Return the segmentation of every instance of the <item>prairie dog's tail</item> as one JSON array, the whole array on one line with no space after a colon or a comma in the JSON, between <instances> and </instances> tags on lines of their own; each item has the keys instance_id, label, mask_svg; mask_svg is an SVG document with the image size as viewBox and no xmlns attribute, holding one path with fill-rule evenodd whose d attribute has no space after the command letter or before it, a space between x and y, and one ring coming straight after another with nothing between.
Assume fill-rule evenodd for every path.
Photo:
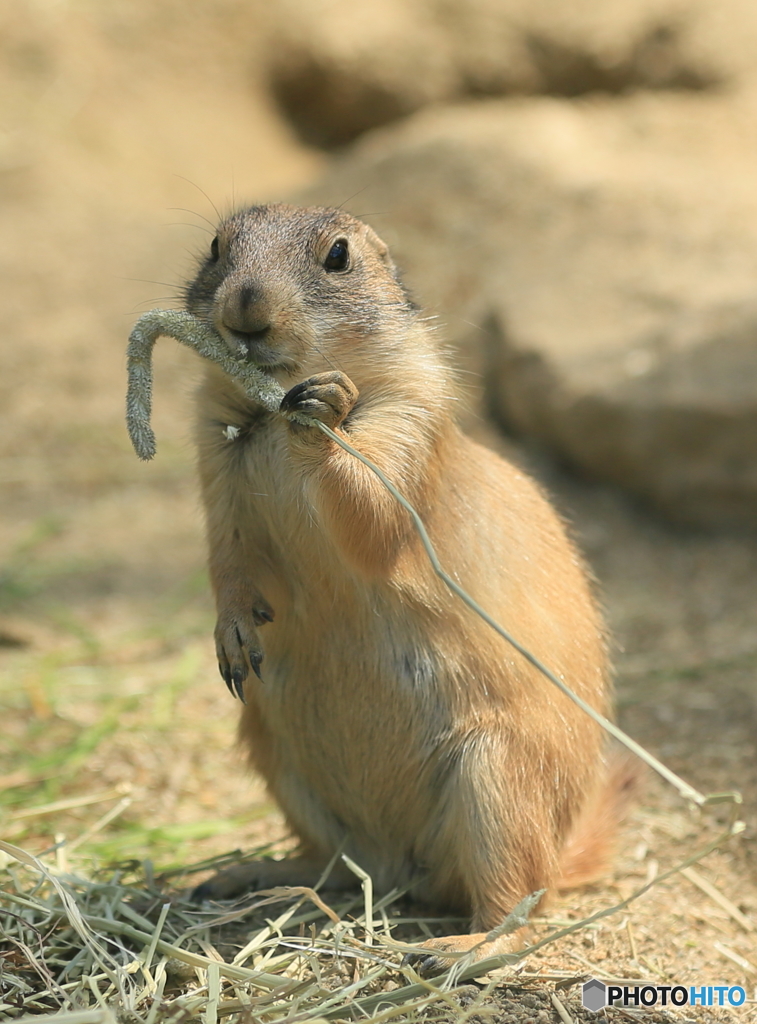
<instances>
[{"instance_id":1,"label":"prairie dog's tail","mask_svg":"<svg viewBox=\"0 0 757 1024\"><path fill-rule=\"evenodd\" d=\"M608 755L605 773L593 796L589 798L572 827L562 853L557 889L561 890L579 887L597 880L609 871L613 857L617 829L638 793L644 773L642 764L633 754L614 748Z\"/></svg>"}]
</instances>

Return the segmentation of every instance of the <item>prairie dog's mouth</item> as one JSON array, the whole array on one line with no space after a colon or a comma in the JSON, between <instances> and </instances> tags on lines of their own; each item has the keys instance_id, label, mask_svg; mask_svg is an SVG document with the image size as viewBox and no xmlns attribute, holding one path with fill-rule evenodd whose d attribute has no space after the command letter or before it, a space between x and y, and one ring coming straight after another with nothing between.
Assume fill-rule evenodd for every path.
<instances>
[{"instance_id":1,"label":"prairie dog's mouth","mask_svg":"<svg viewBox=\"0 0 757 1024\"><path fill-rule=\"evenodd\" d=\"M248 360L260 368L270 371L281 370L285 372L294 369L292 360L284 356L275 344L270 344L271 328L253 332L244 332L221 326L220 332L224 340L235 357Z\"/></svg>"},{"instance_id":2,"label":"prairie dog's mouth","mask_svg":"<svg viewBox=\"0 0 757 1024\"><path fill-rule=\"evenodd\" d=\"M244 332L222 326L220 332L229 347L235 355L247 358L259 365L267 365L280 362L280 355L269 342L270 328L252 332Z\"/></svg>"}]
</instances>

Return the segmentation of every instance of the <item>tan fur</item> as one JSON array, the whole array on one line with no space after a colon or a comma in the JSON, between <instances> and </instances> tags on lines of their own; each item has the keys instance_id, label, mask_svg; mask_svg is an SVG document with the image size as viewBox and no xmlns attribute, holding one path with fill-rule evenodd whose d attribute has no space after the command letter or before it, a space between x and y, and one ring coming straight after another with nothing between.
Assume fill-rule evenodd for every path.
<instances>
[{"instance_id":1,"label":"tan fur","mask_svg":"<svg viewBox=\"0 0 757 1024\"><path fill-rule=\"evenodd\" d=\"M216 634L222 671L231 687L246 678L240 737L302 843L302 857L275 864L247 865L201 886L201 895L222 896L249 885L311 884L339 844L384 888L414 881L423 900L471 915L474 938L496 925L525 894L557 884L567 837L603 783L603 743L599 728L445 588L434 575L408 516L367 469L315 429L297 427L254 406L231 380L211 366L198 400L199 461L219 622ZM215 325L235 352L240 343L288 389L310 382L284 402L321 417L384 470L422 515L442 564L489 612L598 710L607 712L607 670L602 628L582 563L549 503L528 476L463 435L454 423L455 384L430 329L405 294L385 246L368 227L339 211L272 206L242 211L220 225L218 259L208 258L187 291L187 308ZM333 271L323 267L336 240L348 242L350 265ZM464 948L471 937L440 939L440 948ZM228 424L241 432L232 443L223 434ZM260 664L260 680L246 672Z\"/></svg>"},{"instance_id":2,"label":"tan fur","mask_svg":"<svg viewBox=\"0 0 757 1024\"><path fill-rule=\"evenodd\" d=\"M643 776L639 760L629 753L616 750L610 756L606 772L601 776L592 796L586 800L569 834L561 855L560 875L556 884L559 889L572 889L595 882L610 871L615 848L618 826L637 795Z\"/></svg>"}]
</instances>

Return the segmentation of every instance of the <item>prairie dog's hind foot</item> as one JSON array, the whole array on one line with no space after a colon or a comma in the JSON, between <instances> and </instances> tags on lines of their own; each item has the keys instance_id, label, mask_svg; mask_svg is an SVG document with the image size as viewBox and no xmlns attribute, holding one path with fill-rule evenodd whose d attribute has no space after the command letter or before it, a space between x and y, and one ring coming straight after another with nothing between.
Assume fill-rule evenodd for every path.
<instances>
[{"instance_id":1,"label":"prairie dog's hind foot","mask_svg":"<svg viewBox=\"0 0 757 1024\"><path fill-rule=\"evenodd\" d=\"M191 893L191 899L196 902L232 899L254 891L282 886L316 886L329 861L315 857L301 856L276 861L272 860L254 861L235 865L220 872L198 886ZM336 861L324 885L327 889L347 889L358 886L358 880L341 861Z\"/></svg>"},{"instance_id":2,"label":"prairie dog's hind foot","mask_svg":"<svg viewBox=\"0 0 757 1024\"><path fill-rule=\"evenodd\" d=\"M403 957L402 964L412 966L421 977L430 977L442 973L450 968L460 957L447 957L446 953L467 953L484 940L487 933L474 933L441 937L424 940L418 952L409 952ZM475 951L474 960L477 961L502 954L517 951L523 944L520 932L507 934L482 945ZM425 952L430 949L437 950L438 952Z\"/></svg>"}]
</instances>

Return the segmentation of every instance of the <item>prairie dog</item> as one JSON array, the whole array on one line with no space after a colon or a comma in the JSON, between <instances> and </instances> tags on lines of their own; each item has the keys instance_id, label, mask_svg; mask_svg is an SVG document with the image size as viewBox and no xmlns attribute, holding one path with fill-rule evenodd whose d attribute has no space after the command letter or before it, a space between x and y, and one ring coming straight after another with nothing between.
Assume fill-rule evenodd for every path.
<instances>
[{"instance_id":1,"label":"prairie dog","mask_svg":"<svg viewBox=\"0 0 757 1024\"><path fill-rule=\"evenodd\" d=\"M614 780L608 778L599 728L437 580L408 515L367 468L316 429L295 425L255 405L225 373L210 365L198 394L197 437L213 586L217 604L216 642L221 675L246 700L238 732L301 844L300 856L230 869L199 888L198 896L226 897L246 888L314 883L339 844L383 889L415 881L415 894L433 905L469 914L473 934L434 940L438 949L467 949L500 921L525 895L601 868L611 825ZM603 629L580 558L547 500L525 473L462 435L454 420L455 381L430 328L402 285L387 248L370 227L339 210L271 205L242 210L224 221L186 294L186 309L214 327L231 347L271 373L287 391L281 407L316 415L382 468L419 511L443 565L480 603L597 710L607 711L608 677ZM330 884L355 884L345 869L336 868ZM511 937L485 948L486 955L506 949Z\"/></svg>"}]
</instances>

